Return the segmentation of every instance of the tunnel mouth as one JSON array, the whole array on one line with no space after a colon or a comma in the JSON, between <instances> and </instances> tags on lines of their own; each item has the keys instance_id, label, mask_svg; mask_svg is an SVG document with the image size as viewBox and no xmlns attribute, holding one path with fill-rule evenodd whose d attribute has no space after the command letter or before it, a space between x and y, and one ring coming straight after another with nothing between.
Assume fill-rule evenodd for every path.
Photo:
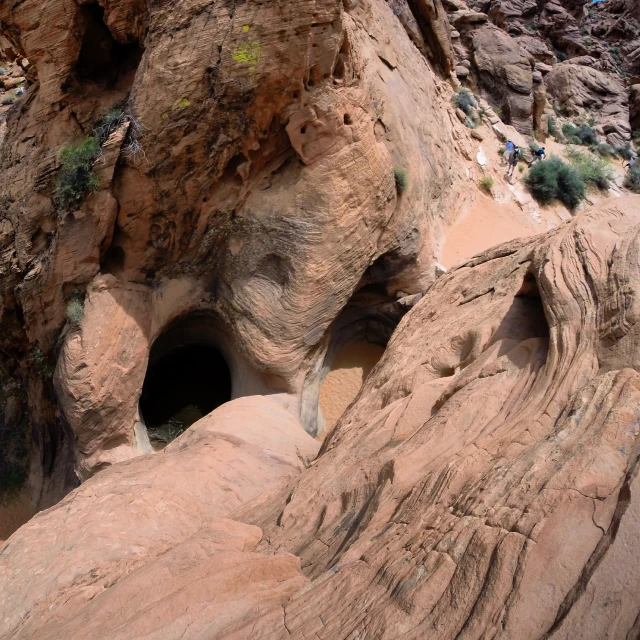
<instances>
[{"instance_id":1,"label":"tunnel mouth","mask_svg":"<svg viewBox=\"0 0 640 640\"><path fill-rule=\"evenodd\" d=\"M139 404L141 417L146 427L151 446L156 451L161 450L183 433L193 424L232 398L232 382L230 369L224 356L205 329L206 325L194 321L181 324L157 340L152 349Z\"/></svg>"}]
</instances>

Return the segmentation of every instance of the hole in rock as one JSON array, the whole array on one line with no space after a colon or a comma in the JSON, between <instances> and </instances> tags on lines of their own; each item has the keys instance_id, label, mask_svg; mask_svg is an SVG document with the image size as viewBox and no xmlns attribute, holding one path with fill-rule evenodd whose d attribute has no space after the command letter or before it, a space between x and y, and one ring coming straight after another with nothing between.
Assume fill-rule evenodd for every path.
<instances>
[{"instance_id":1,"label":"hole in rock","mask_svg":"<svg viewBox=\"0 0 640 640\"><path fill-rule=\"evenodd\" d=\"M82 80L88 80L105 87L114 85L135 73L142 57L142 50L137 42L127 44L123 44L115 40L104 22L104 9L97 4L83 5L81 16L84 27L82 42L78 59L76 65L76 76Z\"/></svg>"},{"instance_id":2,"label":"hole in rock","mask_svg":"<svg viewBox=\"0 0 640 640\"><path fill-rule=\"evenodd\" d=\"M503 322L507 327L511 324L518 328L518 332L527 337L539 337L548 338L550 334L549 325L545 313L537 281L533 273L527 272L522 285L514 300L513 304Z\"/></svg>"},{"instance_id":3,"label":"hole in rock","mask_svg":"<svg viewBox=\"0 0 640 640\"><path fill-rule=\"evenodd\" d=\"M352 125L353 123L351 116L348 114L344 114L344 124L347 125Z\"/></svg>"},{"instance_id":4,"label":"hole in rock","mask_svg":"<svg viewBox=\"0 0 640 640\"><path fill-rule=\"evenodd\" d=\"M327 432L332 429L358 394L364 382L371 371L380 360L384 352L384 347L364 340L360 340L345 347L338 352L321 386L319 400Z\"/></svg>"},{"instance_id":5,"label":"hole in rock","mask_svg":"<svg viewBox=\"0 0 640 640\"><path fill-rule=\"evenodd\" d=\"M242 166L248 161L244 154L240 153L232 157L227 164L223 173L223 180L230 181L232 180L241 186L243 182L242 177L238 172Z\"/></svg>"},{"instance_id":6,"label":"hole in rock","mask_svg":"<svg viewBox=\"0 0 640 640\"><path fill-rule=\"evenodd\" d=\"M113 244L107 251L101 266L101 272L105 274L111 274L115 275L119 273L124 269L125 261L125 254L123 248Z\"/></svg>"},{"instance_id":7,"label":"hole in rock","mask_svg":"<svg viewBox=\"0 0 640 640\"><path fill-rule=\"evenodd\" d=\"M231 399L232 387L230 370L225 358L212 342L203 319L187 319L158 339L152 349L140 400L140 412L146 426L152 447L156 450L162 449L198 420Z\"/></svg>"}]
</instances>

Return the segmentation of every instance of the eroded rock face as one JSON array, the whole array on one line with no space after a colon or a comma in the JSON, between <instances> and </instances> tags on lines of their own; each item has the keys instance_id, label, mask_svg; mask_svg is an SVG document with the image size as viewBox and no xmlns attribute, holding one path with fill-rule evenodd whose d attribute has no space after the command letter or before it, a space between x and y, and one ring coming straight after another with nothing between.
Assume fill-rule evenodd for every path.
<instances>
[{"instance_id":1,"label":"eroded rock face","mask_svg":"<svg viewBox=\"0 0 640 640\"><path fill-rule=\"evenodd\" d=\"M500 105L508 119L520 133L530 134L532 130L533 96L532 57L518 45L517 41L493 25L488 25L473 32L473 59L484 91L494 103Z\"/></svg>"},{"instance_id":2,"label":"eroded rock face","mask_svg":"<svg viewBox=\"0 0 640 640\"><path fill-rule=\"evenodd\" d=\"M594 59L579 59L580 64L565 62L555 66L547 78L549 93L554 97L563 113L572 116L583 115L589 113L597 113L599 117L599 126L609 143L615 146L621 146L630 138L629 109L629 102L626 90L620 81L613 75L593 68Z\"/></svg>"},{"instance_id":3,"label":"eroded rock face","mask_svg":"<svg viewBox=\"0 0 640 640\"><path fill-rule=\"evenodd\" d=\"M276 606L307 582L299 569L299 560L287 554L275 558L250 554L263 535L258 528L222 520L241 505L280 488L315 456L319 445L277 401L259 397L239 399L214 412L157 455L114 466L95 477L54 508L35 517L6 543L0 555L0 607L3 611L0 632L2 638L69 637L88 634L83 612L90 601L100 610L95 620L97 636L105 636L100 628L118 621L113 631L125 638L143 632L161 633L165 627L178 637L189 626L194 638L212 629L221 634L229 617L236 622L258 606ZM183 616L185 599L202 608L201 624L195 626L192 615ZM151 621L143 611L161 605L166 617ZM37 574L48 577L36 586L30 580ZM33 548L48 549L47 557L31 553ZM131 605L129 618L121 609L125 602ZM221 600L215 595L222 587L226 594ZM133 597L141 588L147 595Z\"/></svg>"},{"instance_id":4,"label":"eroded rock face","mask_svg":"<svg viewBox=\"0 0 640 640\"><path fill-rule=\"evenodd\" d=\"M82 479L108 464L140 454L134 431L144 369L153 341L181 314L208 313L214 316L230 360L241 362L246 378L262 380L260 389L251 384L233 393L286 393L298 400L305 429L316 434L322 421L305 380L319 367L329 343L328 330L360 286L369 281L368 268L392 255L393 270L376 277L380 303L422 291L435 279L435 243L467 175L457 159L470 137L463 126L448 115L451 88L437 76L425 53L446 72L451 55L446 14L420 2L395 12L382 0L369 3L308 0L204 6L194 0L149 5L142 1L84 3L50 0L0 8L0 20L22 55L29 58L38 80L9 115L9 130L1 150L2 227L0 305L8 375L24 381L31 397L24 407L36 432L61 441L35 494L60 499L59 480L73 463ZM124 111L124 127L111 135L98 166L102 188L68 211L55 199L59 150L89 134L113 108ZM68 320L68 303L84 296L85 317ZM396 168L408 171L408 189L400 195L393 175ZM425 44L422 53L412 42L405 25L416 25Z\"/></svg>"},{"instance_id":5,"label":"eroded rock face","mask_svg":"<svg viewBox=\"0 0 640 640\"><path fill-rule=\"evenodd\" d=\"M640 585L636 567L640 510L638 464L640 381L635 319L638 302L632 291L638 274L639 197L629 197L588 212L557 231L530 243L516 242L489 251L443 276L401 324L383 359L354 406L340 422L314 466L304 472L275 517L258 509L244 517L246 522L260 522L268 539L260 547L295 552L313 584L284 607L290 636L409 638L503 637L521 638L634 637L640 605ZM281 622L258 625L259 634L277 637L283 628Z\"/></svg>"},{"instance_id":6,"label":"eroded rock face","mask_svg":"<svg viewBox=\"0 0 640 640\"><path fill-rule=\"evenodd\" d=\"M151 638L349 638L520 638L635 637L640 600L639 552L640 492L638 469L640 385L635 284L639 277L640 196L632 196L589 210L562 227L537 238L498 246L444 274L403 320L377 368L310 466L300 469L315 451L311 440L284 409L264 397L239 400L213 413L157 456L113 465L16 533L0 551L0 616L5 637L73 640L94 631L107 640L139 634ZM96 504L112 515L110 523L98 517ZM243 461L259 470L249 477ZM224 502L225 489L236 488Z\"/></svg>"}]
</instances>

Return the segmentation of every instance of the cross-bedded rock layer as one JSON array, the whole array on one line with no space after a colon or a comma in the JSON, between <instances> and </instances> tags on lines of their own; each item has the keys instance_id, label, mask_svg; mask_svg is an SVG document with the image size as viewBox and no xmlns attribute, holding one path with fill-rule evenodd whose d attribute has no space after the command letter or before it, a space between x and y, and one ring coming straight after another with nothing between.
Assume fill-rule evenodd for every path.
<instances>
[{"instance_id":1,"label":"cross-bedded rock layer","mask_svg":"<svg viewBox=\"0 0 640 640\"><path fill-rule=\"evenodd\" d=\"M112 466L16 533L0 552L0 583L0 618L5 638L79 638L95 632L102 638L438 638L632 638L637 635L640 598L638 567L640 512L640 390L636 289L639 276L640 197L634 196L589 211L559 229L531 241L508 243L482 254L441 278L401 323L382 360L313 463L276 494L272 493L296 473L292 447L313 455L294 419L268 399L244 399L217 411L156 456ZM269 482L245 475L237 461L220 476L221 453L230 447L240 455L251 454ZM103 503L117 523L126 513L127 533L99 519L96 508ZM167 502L153 498L166 484L167 466L174 467L179 486L167 492ZM227 487L245 487L229 504L204 497ZM167 512L163 528L153 510L173 504L189 518ZM125 512L120 502L133 500L132 482L141 492Z\"/></svg>"}]
</instances>

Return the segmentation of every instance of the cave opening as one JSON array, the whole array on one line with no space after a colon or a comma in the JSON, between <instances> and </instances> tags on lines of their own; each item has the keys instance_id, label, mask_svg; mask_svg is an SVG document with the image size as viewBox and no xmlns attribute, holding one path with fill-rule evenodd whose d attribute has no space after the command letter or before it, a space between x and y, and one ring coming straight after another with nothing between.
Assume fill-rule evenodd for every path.
<instances>
[{"instance_id":1,"label":"cave opening","mask_svg":"<svg viewBox=\"0 0 640 640\"><path fill-rule=\"evenodd\" d=\"M132 84L135 73L142 57L143 51L138 42L122 43L117 41L106 26L104 19L104 9L97 4L90 4L82 7L81 16L83 31L81 46L75 69L77 78L82 81L89 81L105 88L115 87L123 84L128 86Z\"/></svg>"},{"instance_id":2,"label":"cave opening","mask_svg":"<svg viewBox=\"0 0 640 640\"><path fill-rule=\"evenodd\" d=\"M162 449L200 419L232 398L232 383L230 369L224 356L213 340L211 332L204 319L196 318L184 321L160 337L153 346L140 399L140 413L146 427L152 449L157 451Z\"/></svg>"}]
</instances>

